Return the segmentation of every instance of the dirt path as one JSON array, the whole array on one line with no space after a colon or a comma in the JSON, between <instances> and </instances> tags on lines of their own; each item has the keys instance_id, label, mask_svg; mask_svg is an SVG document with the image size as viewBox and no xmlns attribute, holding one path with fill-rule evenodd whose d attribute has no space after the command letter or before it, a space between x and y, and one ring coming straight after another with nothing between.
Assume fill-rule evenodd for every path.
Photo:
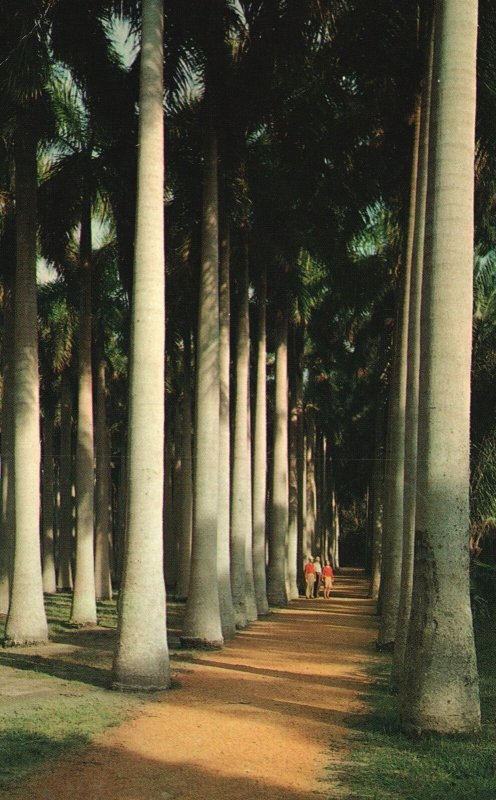
<instances>
[{"instance_id":1,"label":"dirt path","mask_svg":"<svg viewBox=\"0 0 496 800\"><path fill-rule=\"evenodd\" d=\"M367 689L366 661L377 633L372 603L366 597L367 584L358 572L346 571L338 577L331 601L301 599L255 623L220 651L192 655L190 662L183 657L173 661L173 673L180 687L148 701L131 721L108 731L77 756L71 755L60 760L50 772L28 782L8 794L17 800L184 800L313 800L316 796L339 797L326 781L326 767L351 733L345 722L363 711L363 694Z\"/></svg>"}]
</instances>

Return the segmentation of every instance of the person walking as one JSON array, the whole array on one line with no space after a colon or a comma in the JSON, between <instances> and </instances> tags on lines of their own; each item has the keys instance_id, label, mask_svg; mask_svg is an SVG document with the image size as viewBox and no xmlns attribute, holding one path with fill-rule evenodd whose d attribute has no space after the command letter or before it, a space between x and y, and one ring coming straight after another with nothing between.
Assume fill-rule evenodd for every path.
<instances>
[{"instance_id":1,"label":"person walking","mask_svg":"<svg viewBox=\"0 0 496 800\"><path fill-rule=\"evenodd\" d=\"M331 590L334 580L334 573L331 565L329 561L327 560L324 567L323 566L321 577L324 582L324 599L329 599Z\"/></svg>"},{"instance_id":2,"label":"person walking","mask_svg":"<svg viewBox=\"0 0 496 800\"><path fill-rule=\"evenodd\" d=\"M315 582L316 576L315 566L313 562L312 558L309 557L307 563L304 568L304 574L306 586L306 590L305 595L307 599L311 599L313 596Z\"/></svg>"},{"instance_id":3,"label":"person walking","mask_svg":"<svg viewBox=\"0 0 496 800\"><path fill-rule=\"evenodd\" d=\"M319 593L321 581L322 569L321 561L318 555L314 560L315 574L316 572L315 581L314 593L315 597L319 597Z\"/></svg>"}]
</instances>

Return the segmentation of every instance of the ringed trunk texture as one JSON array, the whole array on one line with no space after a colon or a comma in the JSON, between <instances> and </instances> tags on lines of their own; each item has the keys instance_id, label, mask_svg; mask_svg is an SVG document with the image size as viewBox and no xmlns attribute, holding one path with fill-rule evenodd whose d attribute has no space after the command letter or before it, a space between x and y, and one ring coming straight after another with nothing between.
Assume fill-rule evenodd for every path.
<instances>
[{"instance_id":1,"label":"ringed trunk texture","mask_svg":"<svg viewBox=\"0 0 496 800\"><path fill-rule=\"evenodd\" d=\"M123 574L119 606L118 641L113 667L114 688L144 691L167 689L170 684L169 659L166 628L166 597L163 565L164 404L165 324L164 203L163 124L163 5L161 0L143 0L141 64L140 69L138 186L134 277L131 328L128 482L128 524Z\"/></svg>"},{"instance_id":2,"label":"ringed trunk texture","mask_svg":"<svg viewBox=\"0 0 496 800\"><path fill-rule=\"evenodd\" d=\"M37 182L37 144L28 113L18 115L15 139L16 247L14 375L14 470L16 478L14 484L15 526L14 561L10 605L5 634L5 645L24 645L48 641L48 631L44 605L40 545L40 459L39 396L36 278Z\"/></svg>"},{"instance_id":3,"label":"ringed trunk texture","mask_svg":"<svg viewBox=\"0 0 496 800\"><path fill-rule=\"evenodd\" d=\"M266 515L267 493L267 413L266 372L267 350L266 321L266 306L267 296L266 273L265 267L259 281L258 294L258 328L255 412L253 450L253 479L252 483L253 499L253 565L255 590L258 616L269 614L269 607L267 597L266 572Z\"/></svg>"},{"instance_id":4,"label":"ringed trunk texture","mask_svg":"<svg viewBox=\"0 0 496 800\"><path fill-rule=\"evenodd\" d=\"M401 697L402 724L406 730L431 731L445 734L470 733L480 728L480 705L469 591L469 430L472 314L474 149L477 21L476 0L447 0L435 3L435 25L424 273L422 292L416 535L412 613L405 657L405 671Z\"/></svg>"},{"instance_id":5,"label":"ringed trunk texture","mask_svg":"<svg viewBox=\"0 0 496 800\"><path fill-rule=\"evenodd\" d=\"M207 111L204 171L202 224L202 251L196 369L194 513L191 574L189 592L181 638L182 646L216 648L223 646L217 571L218 464L219 460L219 251L217 137Z\"/></svg>"},{"instance_id":6,"label":"ringed trunk texture","mask_svg":"<svg viewBox=\"0 0 496 800\"><path fill-rule=\"evenodd\" d=\"M288 602L286 586L286 547L288 532L288 504L289 500L288 471L288 304L287 291L283 291L282 305L276 314L275 333L275 351L276 355L275 374L274 435L272 471L271 509L270 524L268 579L268 601L271 606L284 607Z\"/></svg>"}]
</instances>

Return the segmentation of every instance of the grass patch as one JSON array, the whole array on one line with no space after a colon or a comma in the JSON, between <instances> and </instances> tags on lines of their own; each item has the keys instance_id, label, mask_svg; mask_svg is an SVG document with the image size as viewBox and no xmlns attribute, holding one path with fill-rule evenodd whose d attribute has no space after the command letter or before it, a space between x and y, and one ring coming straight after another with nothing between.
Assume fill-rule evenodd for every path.
<instances>
[{"instance_id":1,"label":"grass patch","mask_svg":"<svg viewBox=\"0 0 496 800\"><path fill-rule=\"evenodd\" d=\"M47 769L50 761L66 753L80 749L89 744L92 738L107 727L120 723L140 700L124 696L120 694L95 690L89 693L87 688L75 685L70 696L54 694L27 701L23 699L22 704L5 708L0 712L0 789L8 789L28 777L42 766Z\"/></svg>"},{"instance_id":2,"label":"grass patch","mask_svg":"<svg viewBox=\"0 0 496 800\"><path fill-rule=\"evenodd\" d=\"M98 603L99 629L76 629L70 624L71 594L63 592L44 596L50 636L58 645L68 644L68 649L50 650L50 644L35 649L13 648L0 652L0 790L7 790L40 769L48 769L53 760L72 751L77 751L90 743L94 736L110 726L120 724L144 699L144 695L113 692L101 687L110 684L109 678L114 638L110 629L116 629L116 599ZM4 621L0 625L0 638L3 634Z\"/></svg>"},{"instance_id":3,"label":"grass patch","mask_svg":"<svg viewBox=\"0 0 496 800\"><path fill-rule=\"evenodd\" d=\"M436 735L426 735L419 739L411 739L400 731L398 721L397 697L389 690L390 658L377 654L372 668L376 674L376 683L368 700L370 714L360 725L360 735L353 748L351 759L341 780L348 790L347 800L473 800L496 800L496 640L495 611L491 617L481 622L476 632L483 720L482 731L473 737L443 737Z\"/></svg>"}]
</instances>

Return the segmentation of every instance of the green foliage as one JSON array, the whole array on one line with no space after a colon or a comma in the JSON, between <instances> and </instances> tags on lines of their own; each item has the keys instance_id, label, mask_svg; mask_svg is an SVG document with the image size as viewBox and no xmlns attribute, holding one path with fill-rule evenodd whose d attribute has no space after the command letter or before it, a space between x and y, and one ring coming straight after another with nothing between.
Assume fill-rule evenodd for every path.
<instances>
[{"instance_id":1,"label":"green foliage","mask_svg":"<svg viewBox=\"0 0 496 800\"><path fill-rule=\"evenodd\" d=\"M376 656L374 665L375 683L368 700L369 716L359 727L359 738L354 740L351 758L344 772L337 776L350 793L345 793L346 800L466 800L471 797L480 800L493 800L496 796L496 726L495 722L496 702L496 643L495 610L492 608L491 617L483 621L476 632L483 719L482 731L473 737L441 737L429 734L419 739L409 738L399 730L397 700L389 688L390 660L385 656Z\"/></svg>"}]
</instances>

